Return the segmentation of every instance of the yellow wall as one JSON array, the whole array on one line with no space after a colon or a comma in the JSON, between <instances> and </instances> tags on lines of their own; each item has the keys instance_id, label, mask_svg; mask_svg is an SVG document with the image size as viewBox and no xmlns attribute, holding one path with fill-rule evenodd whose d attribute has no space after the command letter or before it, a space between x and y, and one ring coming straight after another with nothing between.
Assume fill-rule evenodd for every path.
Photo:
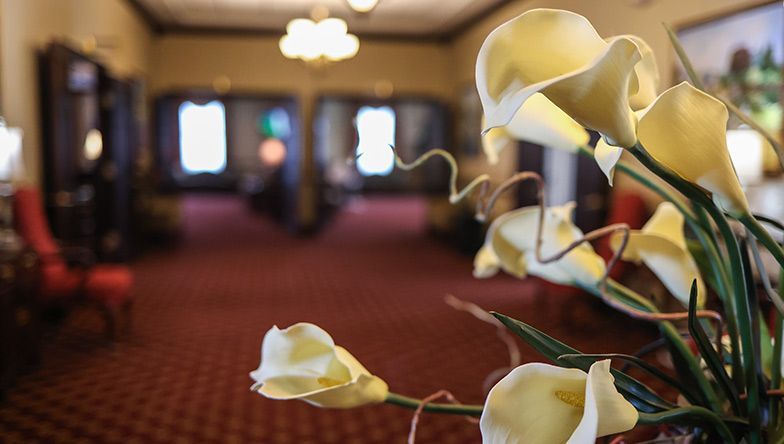
<instances>
[{"instance_id":1,"label":"yellow wall","mask_svg":"<svg viewBox=\"0 0 784 444\"><path fill-rule=\"evenodd\" d=\"M24 131L24 157L31 179L36 182L39 178L41 145L36 51L54 38L76 45L93 34L101 41L112 43L113 49L97 54L103 55L109 68L120 75L148 72L148 52L152 38L146 26L124 0L0 0L0 65L2 69L0 94L2 105L2 113L9 125L21 127Z\"/></svg>"},{"instance_id":2,"label":"yellow wall","mask_svg":"<svg viewBox=\"0 0 784 444\"><path fill-rule=\"evenodd\" d=\"M229 77L233 91L293 94L298 98L302 113L304 146L302 170L303 178L300 196L300 218L304 226L315 220L315 183L311 180L312 130L309 124L313 113L313 103L320 93L343 93L373 97L375 84L380 81L391 82L396 95L418 95L439 98L447 102L451 92L450 48L444 44L428 43L388 42L363 39L358 55L354 58L319 69L312 69L301 62L284 58L278 47L279 36L194 36L168 35L157 40L152 53L152 74L150 78L150 92L154 95L181 88L210 88L217 77Z\"/></svg>"}]
</instances>

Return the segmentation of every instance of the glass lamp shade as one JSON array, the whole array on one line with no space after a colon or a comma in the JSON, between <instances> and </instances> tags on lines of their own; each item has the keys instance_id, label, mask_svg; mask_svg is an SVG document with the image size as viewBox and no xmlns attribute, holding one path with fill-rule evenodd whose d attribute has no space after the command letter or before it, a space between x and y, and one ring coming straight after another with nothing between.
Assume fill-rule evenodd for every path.
<instances>
[{"instance_id":1,"label":"glass lamp shade","mask_svg":"<svg viewBox=\"0 0 784 444\"><path fill-rule=\"evenodd\" d=\"M727 143L729 150L731 159L741 184L745 186L756 184L762 180L763 172L763 156L764 140L760 134L755 131L748 128L743 128L727 131Z\"/></svg>"},{"instance_id":2,"label":"glass lamp shade","mask_svg":"<svg viewBox=\"0 0 784 444\"><path fill-rule=\"evenodd\" d=\"M369 12L375 8L380 0L347 0L350 7L354 10L361 13L365 13Z\"/></svg>"},{"instance_id":3,"label":"glass lamp shade","mask_svg":"<svg viewBox=\"0 0 784 444\"><path fill-rule=\"evenodd\" d=\"M3 124L0 127L0 182L19 182L26 179L26 172L22 155L22 143L23 133L20 128L8 127Z\"/></svg>"}]
</instances>

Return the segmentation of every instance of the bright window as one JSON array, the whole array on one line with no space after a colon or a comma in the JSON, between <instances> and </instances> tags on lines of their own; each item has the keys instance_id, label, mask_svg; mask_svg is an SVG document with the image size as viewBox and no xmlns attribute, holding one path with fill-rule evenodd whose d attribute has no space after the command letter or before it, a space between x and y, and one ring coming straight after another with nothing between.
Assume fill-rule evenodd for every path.
<instances>
[{"instance_id":1,"label":"bright window","mask_svg":"<svg viewBox=\"0 0 784 444\"><path fill-rule=\"evenodd\" d=\"M188 174L195 174L206 173L219 174L225 170L227 163L226 118L225 107L221 102L216 100L203 105L198 105L189 101L182 103L179 109L180 159L182 171Z\"/></svg>"},{"instance_id":2,"label":"bright window","mask_svg":"<svg viewBox=\"0 0 784 444\"><path fill-rule=\"evenodd\" d=\"M357 159L357 167L360 173L365 176L377 175L384 176L392 172L395 162L394 152L391 148L395 143L395 134L396 116L392 108L388 106L376 107L364 106L359 109L356 118L356 124L359 142L356 149Z\"/></svg>"}]
</instances>

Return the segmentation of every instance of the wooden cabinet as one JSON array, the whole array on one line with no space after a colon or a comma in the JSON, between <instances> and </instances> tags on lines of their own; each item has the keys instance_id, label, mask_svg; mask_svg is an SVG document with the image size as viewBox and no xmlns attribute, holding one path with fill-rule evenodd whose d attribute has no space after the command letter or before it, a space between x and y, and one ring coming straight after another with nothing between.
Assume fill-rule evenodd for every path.
<instances>
[{"instance_id":1,"label":"wooden cabinet","mask_svg":"<svg viewBox=\"0 0 784 444\"><path fill-rule=\"evenodd\" d=\"M34 253L26 249L18 252L0 252L0 397L4 396L19 375L37 366L40 358L40 349L41 329L39 311L37 302L38 262Z\"/></svg>"}]
</instances>

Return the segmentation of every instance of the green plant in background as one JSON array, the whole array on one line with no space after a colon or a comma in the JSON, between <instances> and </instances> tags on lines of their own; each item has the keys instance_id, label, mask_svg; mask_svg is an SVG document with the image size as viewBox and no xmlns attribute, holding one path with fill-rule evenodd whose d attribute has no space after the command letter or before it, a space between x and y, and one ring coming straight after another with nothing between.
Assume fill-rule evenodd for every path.
<instances>
[{"instance_id":1,"label":"green plant in background","mask_svg":"<svg viewBox=\"0 0 784 444\"><path fill-rule=\"evenodd\" d=\"M637 320L657 325L674 362L675 377L636 356L585 354L527 324L498 313L478 317L508 329L550 360L552 364L527 363L513 369L490 390L483 405L443 404L396 394L316 326L303 323L282 331L274 327L265 338L254 390L275 399L300 399L322 407L347 408L381 401L418 410L478 417L484 443L592 443L599 437L626 432L637 425L668 424L672 441L688 437L699 442L781 442L784 438L781 377L782 297L772 289L763 266L759 245L784 269L784 252L762 223L782 229L781 223L751 213L725 146L729 110L743 121L749 120L738 108L706 93L673 33L667 29L693 84L681 83L660 94L657 63L648 45L636 36L601 37L584 17L562 10L534 9L500 26L489 35L479 53L476 72L477 86L485 114L485 151L493 162L509 138L524 139L593 157L612 185L616 169L652 189L665 201L642 230L631 231L626 224L614 224L585 234L571 223L571 205L547 208L544 204L545 185L537 173L518 172L491 191L489 177L483 174L458 191L456 160L444 150L434 150L408 164L397 158L398 167L407 171L438 155L451 165L450 202L458 202L474 191L480 191L477 219L487 220L499 195L522 181L533 181L539 188L539 205L502 214L490 225L485 243L475 258L475 277L486 278L502 271L524 279L528 274L583 289ZM681 312L664 312L650 300L607 276L619 259L646 263L683 307ZM774 331L768 333L759 306L751 262L756 263L767 295L777 309ZM610 365L613 361L631 364L670 388L665 396ZM588 242L609 235L616 255L605 265ZM704 309L709 286L718 297L720 311ZM603 137L595 149L586 145L586 130L596 131ZM620 159L624 151L636 158L647 170L640 170ZM770 134L764 133L781 156L781 148ZM409 441L413 442L416 416ZM694 353L685 336L697 347Z\"/></svg>"}]
</instances>

